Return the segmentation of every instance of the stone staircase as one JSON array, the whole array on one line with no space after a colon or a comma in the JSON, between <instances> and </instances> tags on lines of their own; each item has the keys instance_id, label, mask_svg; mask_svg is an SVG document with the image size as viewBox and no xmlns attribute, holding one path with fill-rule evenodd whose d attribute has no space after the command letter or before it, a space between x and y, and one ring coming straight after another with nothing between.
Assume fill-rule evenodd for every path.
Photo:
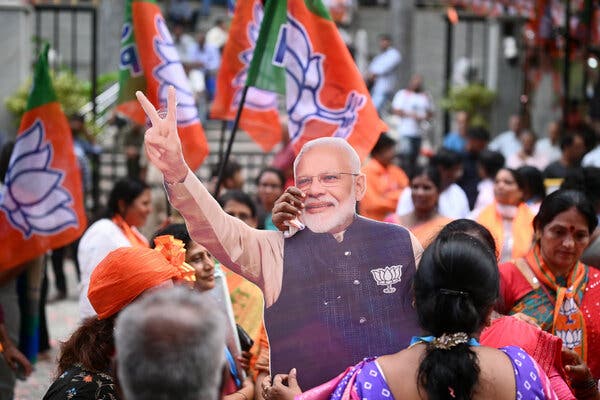
<instances>
[{"instance_id":1,"label":"stone staircase","mask_svg":"<svg viewBox=\"0 0 600 400\"><path fill-rule=\"evenodd\" d=\"M275 152L265 153L244 131L238 130L231 154L244 168L246 179L246 185L244 189L249 193L254 193L256 188L254 180L261 168L270 164ZM126 159L122 149L114 147L114 138L109 135L103 143L104 150L99 159L99 196L100 204L105 204L106 199L115 181L126 176ZM205 133L209 146L209 154L203 164L196 173L204 181L209 180L211 168L218 163L222 122L215 120L209 120L204 125ZM226 130L226 140L223 144L223 152L225 152L231 128L231 123ZM91 195L87 202L89 209L93 206Z\"/></svg>"}]
</instances>

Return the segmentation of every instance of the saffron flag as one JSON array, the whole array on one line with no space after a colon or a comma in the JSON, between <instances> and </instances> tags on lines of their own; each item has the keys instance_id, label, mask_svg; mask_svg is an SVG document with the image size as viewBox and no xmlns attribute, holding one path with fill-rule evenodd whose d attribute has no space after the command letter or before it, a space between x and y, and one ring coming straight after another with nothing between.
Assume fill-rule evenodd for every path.
<instances>
[{"instance_id":1,"label":"saffron flag","mask_svg":"<svg viewBox=\"0 0 600 400\"><path fill-rule=\"evenodd\" d=\"M327 10L321 0L267 0L262 24L254 55L248 72L247 85L285 94L290 139L297 153L305 142L323 136L344 137L354 148L362 159L366 158L381 133L388 130L386 124L379 118L363 79Z\"/></svg>"},{"instance_id":2,"label":"saffron flag","mask_svg":"<svg viewBox=\"0 0 600 400\"><path fill-rule=\"evenodd\" d=\"M245 84L248 70L251 61L263 16L263 6L261 0L248 0L237 2L227 41L223 51L222 63L218 73L216 95L210 111L211 119L233 120L237 113ZM266 152L270 151L275 145L281 141L281 128L278 111L277 94L256 88L249 88L239 122L242 129Z\"/></svg>"},{"instance_id":3,"label":"saffron flag","mask_svg":"<svg viewBox=\"0 0 600 400\"><path fill-rule=\"evenodd\" d=\"M120 67L120 89L117 109L141 125L145 124L145 115L135 96L137 90L143 91L156 108L166 108L167 100L167 89L169 85L175 86L177 93L177 115L178 131L181 141L185 160L192 170L197 170L208 153L208 146L199 117L198 107L195 102L191 88L166 23L155 0L127 0L124 23L121 36Z\"/></svg>"},{"instance_id":4,"label":"saffron flag","mask_svg":"<svg viewBox=\"0 0 600 400\"><path fill-rule=\"evenodd\" d=\"M23 116L0 194L0 240L2 247L0 254L0 270L7 270L37 257L49 250L61 247L72 242L82 234L86 227L86 220L83 199L82 180L74 151L73 140L69 124L56 97L50 78L48 66L48 44L39 56L35 69L33 85L29 97L25 114Z\"/></svg>"}]
</instances>

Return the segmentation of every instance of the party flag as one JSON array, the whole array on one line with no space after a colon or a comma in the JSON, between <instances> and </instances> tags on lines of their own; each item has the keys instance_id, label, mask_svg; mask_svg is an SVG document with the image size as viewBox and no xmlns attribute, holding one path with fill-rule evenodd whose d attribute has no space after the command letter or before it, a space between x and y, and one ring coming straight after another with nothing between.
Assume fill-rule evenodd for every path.
<instances>
[{"instance_id":1,"label":"party flag","mask_svg":"<svg viewBox=\"0 0 600 400\"><path fill-rule=\"evenodd\" d=\"M319 137L328 136L342 137L352 145L362 159L366 158L381 133L387 130L387 126L379 118L363 79L327 10L321 0L266 0L265 12L255 50L249 70L246 85L285 94L289 135L296 152L308 141Z\"/></svg>"},{"instance_id":2,"label":"party flag","mask_svg":"<svg viewBox=\"0 0 600 400\"><path fill-rule=\"evenodd\" d=\"M86 227L86 219L84 207L82 180L74 150L72 134L69 124L56 97L50 78L48 64L48 44L40 55L35 68L33 85L28 100L26 111L22 118L19 130L4 179L4 185L0 192L0 240L2 247L0 254L0 270L7 270L46 253L48 250L58 248L70 243L81 236Z\"/></svg>"},{"instance_id":3,"label":"party flag","mask_svg":"<svg viewBox=\"0 0 600 400\"><path fill-rule=\"evenodd\" d=\"M210 113L212 119L233 120L239 107L249 67L263 16L263 6L261 0L248 0L237 2L227 41L223 51L222 63L218 73L216 95ZM270 151L274 146L281 141L281 130L277 102L277 94L256 88L249 88L239 122L241 127L266 152Z\"/></svg>"},{"instance_id":4,"label":"party flag","mask_svg":"<svg viewBox=\"0 0 600 400\"><path fill-rule=\"evenodd\" d=\"M177 91L177 124L185 159L192 170L197 170L208 153L208 146L199 117L198 107L195 102L191 88L166 23L155 0L127 0L124 23L121 38L120 65L120 89L117 109L127 115L139 124L145 124L145 114L135 98L135 92L140 89L157 108L166 107L168 86L173 85Z\"/></svg>"}]
</instances>

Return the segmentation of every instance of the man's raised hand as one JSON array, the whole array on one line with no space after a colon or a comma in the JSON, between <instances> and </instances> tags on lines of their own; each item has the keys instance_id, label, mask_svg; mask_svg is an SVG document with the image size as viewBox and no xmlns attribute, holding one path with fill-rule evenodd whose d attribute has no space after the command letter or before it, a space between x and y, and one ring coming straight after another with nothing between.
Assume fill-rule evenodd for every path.
<instances>
[{"instance_id":1,"label":"man's raised hand","mask_svg":"<svg viewBox=\"0 0 600 400\"><path fill-rule=\"evenodd\" d=\"M167 110L166 117L162 118L152 104L141 91L136 91L136 96L152 125L145 133L145 144L147 155L150 160L163 174L165 181L171 183L183 181L187 174L188 168L183 156L180 140L177 131L176 104L176 92L173 86L168 87Z\"/></svg>"}]
</instances>

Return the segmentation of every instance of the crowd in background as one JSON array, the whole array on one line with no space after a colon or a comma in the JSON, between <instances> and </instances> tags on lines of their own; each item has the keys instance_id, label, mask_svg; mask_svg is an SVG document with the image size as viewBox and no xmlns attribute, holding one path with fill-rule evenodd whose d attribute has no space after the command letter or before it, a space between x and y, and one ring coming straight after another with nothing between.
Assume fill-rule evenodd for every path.
<instances>
[{"instance_id":1,"label":"crowd in background","mask_svg":"<svg viewBox=\"0 0 600 400\"><path fill-rule=\"evenodd\" d=\"M360 216L406 227L425 250L415 281L415 298L421 326L436 338L421 338L408 351L379 358L380 365L362 363L359 368L376 373L382 368L390 385L380 388L399 396L414 396L422 385L429 398L470 398L474 390L482 399L492 395L473 382L449 382L438 366L446 360L439 354L445 345L480 358L479 367L457 363L457 367L486 380L497 374L494 390L505 395L528 384L511 380L516 358L526 359L524 371L539 377L539 395L548 398L598 398L597 381L600 377L600 322L594 289L600 281L600 233L597 226L600 215L600 133L593 121L566 128L561 121L550 121L545 132L532 132L521 115L510 115L506 132L490 132L483 126L471 126L471 117L465 110L454 113L454 127L435 150L422 147L435 110L419 75L413 76L407 87L394 93L395 75L403 59L386 34L380 37L380 53L373 59L366 78L378 111L392 115L389 133L384 131L358 172L366 176L366 191L356 208ZM258 287L214 259L206 247L192 239L177 210L166 206L162 174L145 160L143 129L117 117L114 122L122 130L128 177L114 183L102 215L97 215L79 241L50 253L58 301L68 295L63 271L65 257L72 256L80 282L79 315L82 325L62 346L56 378L44 399L89 398L151 398L153 390L164 390L158 381L163 375L206 399L271 400L297 395L296 373L262 384L269 372L269 342L263 320L264 299ZM223 184L215 199L224 212L252 228L274 231L287 229L273 210L294 180L292 158L265 167L255 176L248 176L239 162L232 158L223 168ZM204 119L213 96L221 51L228 37L225 20L216 20L211 30L188 33L206 7L193 14L175 7L171 11L173 39L191 83ZM38 289L25 286L17 299L17 273L35 270L29 265L1 276L4 314L0 312L0 339L6 360L23 366L26 375L32 368L14 344L19 343L17 315L23 320L40 317L40 354L50 349L44 312L48 280ZM524 320L541 328L533 340L556 347L556 337L541 332L556 333L556 327L565 323L562 312L575 303L566 315L577 319L582 335L587 335L586 367L581 376L571 372L585 364L575 354L564 353L566 371L553 358L544 365L523 342L499 344L500 331L531 332L520 324ZM211 308L215 306L205 292L213 290L220 273L227 282L236 324L240 326L246 346L237 360L222 340L224 324ZM89 192L100 149L85 129L81 115L69 118L85 190ZM439 286L451 291L450 311L468 296L474 307L471 313L441 321L429 301L440 301ZM183 282L194 290L194 296L177 288L151 295L128 307L124 307L152 287L173 286L173 282ZM455 333L477 334L493 319L486 346L469 350L470 341ZM0 371L2 389L9 393L15 377L5 365ZM536 362L513 348L503 348L510 359L488 349L518 343ZM557 334L570 349L579 349L583 340ZM217 164L205 185L212 195L220 168ZM502 314L519 315L520 322L492 318L492 308ZM116 387L112 357L116 346L121 394ZM190 372L198 363L226 364L224 371L213 367ZM418 374L420 380L400 388L403 374ZM557 254L562 238L569 236L569 255ZM163 363L181 372L187 379L164 373ZM11 149L3 150L0 166L4 175ZM446 344L437 342L452 324L457 324ZM182 249L191 270L182 269L179 255ZM40 260L34 260L36 273L46 274ZM35 311L26 305L41 298ZM133 371L141 363L146 366L136 375ZM257 187L253 194L243 190L249 186ZM181 356L174 361L162 353ZM246 377L236 370L242 364ZM502 328L504 322L519 327ZM166 325L178 328L161 332ZM197 345L197 353L186 351ZM433 377L442 381L435 387Z\"/></svg>"}]
</instances>

